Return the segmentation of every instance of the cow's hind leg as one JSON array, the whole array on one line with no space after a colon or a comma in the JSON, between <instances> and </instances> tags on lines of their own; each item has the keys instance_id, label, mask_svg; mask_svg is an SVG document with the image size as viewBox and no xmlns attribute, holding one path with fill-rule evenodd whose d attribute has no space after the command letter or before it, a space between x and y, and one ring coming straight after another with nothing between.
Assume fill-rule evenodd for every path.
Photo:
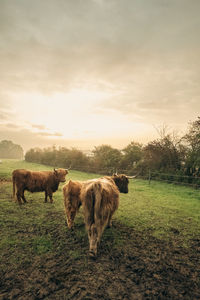
<instances>
[{"instance_id":1,"label":"cow's hind leg","mask_svg":"<svg viewBox=\"0 0 200 300\"><path fill-rule=\"evenodd\" d=\"M17 190L16 197L17 195L17 200L20 206L22 204L21 197L20 191L19 193Z\"/></svg>"},{"instance_id":2,"label":"cow's hind leg","mask_svg":"<svg viewBox=\"0 0 200 300\"><path fill-rule=\"evenodd\" d=\"M22 199L24 203L27 203L27 201L24 195L24 191L19 191L21 192L17 191L17 195L16 193L18 202L21 206L22 202Z\"/></svg>"},{"instance_id":3,"label":"cow's hind leg","mask_svg":"<svg viewBox=\"0 0 200 300\"><path fill-rule=\"evenodd\" d=\"M89 228L88 232L89 244L89 255L91 258L95 258L97 254L98 238L98 234L97 229L95 225L96 224L91 224L93 225Z\"/></svg>"},{"instance_id":4,"label":"cow's hind leg","mask_svg":"<svg viewBox=\"0 0 200 300\"><path fill-rule=\"evenodd\" d=\"M76 215L76 211L73 211L69 212L71 211L66 211L67 219L67 224L69 229L72 229L74 226L74 220Z\"/></svg>"},{"instance_id":5,"label":"cow's hind leg","mask_svg":"<svg viewBox=\"0 0 200 300\"><path fill-rule=\"evenodd\" d=\"M12 181L13 179L13 201L15 201L16 197L16 190L15 192L16 185L14 175Z\"/></svg>"},{"instance_id":6,"label":"cow's hind leg","mask_svg":"<svg viewBox=\"0 0 200 300\"><path fill-rule=\"evenodd\" d=\"M24 195L24 190L21 195L22 200L23 198L24 203L27 203L27 201Z\"/></svg>"},{"instance_id":7,"label":"cow's hind leg","mask_svg":"<svg viewBox=\"0 0 200 300\"><path fill-rule=\"evenodd\" d=\"M107 228L108 226L108 228L112 227L112 217L114 212L110 214L108 218Z\"/></svg>"}]
</instances>

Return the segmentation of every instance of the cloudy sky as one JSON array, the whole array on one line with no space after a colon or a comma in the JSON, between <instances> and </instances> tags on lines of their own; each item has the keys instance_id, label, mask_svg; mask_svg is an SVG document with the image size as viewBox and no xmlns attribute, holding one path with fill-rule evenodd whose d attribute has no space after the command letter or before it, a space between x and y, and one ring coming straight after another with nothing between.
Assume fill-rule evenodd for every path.
<instances>
[{"instance_id":1,"label":"cloudy sky","mask_svg":"<svg viewBox=\"0 0 200 300\"><path fill-rule=\"evenodd\" d=\"M158 137L155 128L166 125L182 134L187 128L189 121L194 121L200 113L200 0L194 0L41 0L0 0L0 140L7 139L19 144L26 150L36 146L43 147L54 144L69 147L74 146L81 149L92 149L96 146L107 143L114 147L122 148L132 141L145 143Z\"/></svg>"}]
</instances>

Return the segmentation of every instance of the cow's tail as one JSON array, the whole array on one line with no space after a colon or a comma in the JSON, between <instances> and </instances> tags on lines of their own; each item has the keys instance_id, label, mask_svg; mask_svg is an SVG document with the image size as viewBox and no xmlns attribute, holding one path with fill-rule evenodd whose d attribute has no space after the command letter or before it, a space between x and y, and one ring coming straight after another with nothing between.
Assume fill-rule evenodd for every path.
<instances>
[{"instance_id":1,"label":"cow's tail","mask_svg":"<svg viewBox=\"0 0 200 300\"><path fill-rule=\"evenodd\" d=\"M92 224L96 224L98 222L97 221L101 215L101 209L102 195L101 191L102 191L101 183L100 183L97 182L92 184L88 187L87 188L85 192L84 202L85 220L86 226L89 228Z\"/></svg>"},{"instance_id":2,"label":"cow's tail","mask_svg":"<svg viewBox=\"0 0 200 300\"><path fill-rule=\"evenodd\" d=\"M12 175L13 189L13 200L15 200L16 192L15 194L15 189L16 185L15 178L14 174Z\"/></svg>"},{"instance_id":3,"label":"cow's tail","mask_svg":"<svg viewBox=\"0 0 200 300\"><path fill-rule=\"evenodd\" d=\"M101 219L102 215L102 188L101 183L94 183L93 187L94 199L94 222L97 223L97 220Z\"/></svg>"}]
</instances>

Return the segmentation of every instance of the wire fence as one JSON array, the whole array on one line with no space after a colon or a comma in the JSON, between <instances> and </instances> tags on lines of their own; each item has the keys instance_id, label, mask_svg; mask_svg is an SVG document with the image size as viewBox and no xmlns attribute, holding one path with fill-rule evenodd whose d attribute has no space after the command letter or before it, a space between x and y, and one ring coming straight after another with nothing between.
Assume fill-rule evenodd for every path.
<instances>
[{"instance_id":1,"label":"wire fence","mask_svg":"<svg viewBox=\"0 0 200 300\"><path fill-rule=\"evenodd\" d=\"M140 179L147 180L150 185L152 181L159 181L167 183L172 184L187 186L194 187L192 188L199 189L200 187L200 176L194 175L195 174L189 176L184 174L184 173L179 174L173 173L165 173L157 171L140 169L142 170L136 169L128 169L118 168L118 169L110 167L104 168L90 164L81 164L83 165L76 164L78 165L72 163L71 167L69 168L72 170L90 173L99 174L103 176L107 175L110 176L114 174L114 173L130 175L137 175L137 178ZM63 167L61 163L58 166L54 165L51 167ZM47 165L49 166L49 161ZM45 164L44 161L43 164Z\"/></svg>"},{"instance_id":2,"label":"wire fence","mask_svg":"<svg viewBox=\"0 0 200 300\"><path fill-rule=\"evenodd\" d=\"M152 180L161 181L169 183L171 183L179 185L190 186L196 189L200 188L200 177L198 176L190 176L179 174L174 174L155 172L149 171L148 177L149 183L150 184Z\"/></svg>"},{"instance_id":3,"label":"wire fence","mask_svg":"<svg viewBox=\"0 0 200 300\"><path fill-rule=\"evenodd\" d=\"M91 166L85 167L87 166L75 166L70 169L74 170L97 174L106 175L113 175L114 173L131 175L136 175L136 178L140 179L147 180L150 185L153 180L156 181L167 182L165 183L180 185L194 187L192 188L199 189L200 187L200 177L198 176L193 176L191 175L189 176L181 174L163 173L149 170L145 172L142 170L136 170L134 171L130 174L130 169L126 169L104 168L98 168Z\"/></svg>"}]
</instances>

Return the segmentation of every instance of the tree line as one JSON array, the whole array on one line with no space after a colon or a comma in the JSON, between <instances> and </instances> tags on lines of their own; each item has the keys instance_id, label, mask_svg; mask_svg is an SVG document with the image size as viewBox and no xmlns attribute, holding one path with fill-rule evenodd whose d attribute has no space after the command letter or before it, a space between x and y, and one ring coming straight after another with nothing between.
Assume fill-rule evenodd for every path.
<instances>
[{"instance_id":1,"label":"tree line","mask_svg":"<svg viewBox=\"0 0 200 300\"><path fill-rule=\"evenodd\" d=\"M56 148L55 146L43 149L37 148L30 149L25 155L25 160L31 162L40 163L57 167L71 168L76 170L106 174L110 174L113 172L124 172L128 174L134 174L138 173L142 176L146 177L150 169L152 174L163 174L162 176L170 174L169 176L173 175L182 178L189 176L200 177L200 116L194 122L190 122L187 133L183 136L179 137L173 133L169 133L166 127L163 127L159 132L159 138L150 142L146 146L133 141L123 149L121 150L114 148L109 145L102 145L94 148L90 155L86 154L80 150L74 148L70 149L63 147Z\"/></svg>"},{"instance_id":2,"label":"tree line","mask_svg":"<svg viewBox=\"0 0 200 300\"><path fill-rule=\"evenodd\" d=\"M10 159L23 159L23 149L20 145L16 144L15 145L12 141L6 140L2 140L0 143L0 158L5 159L5 158Z\"/></svg>"}]
</instances>

